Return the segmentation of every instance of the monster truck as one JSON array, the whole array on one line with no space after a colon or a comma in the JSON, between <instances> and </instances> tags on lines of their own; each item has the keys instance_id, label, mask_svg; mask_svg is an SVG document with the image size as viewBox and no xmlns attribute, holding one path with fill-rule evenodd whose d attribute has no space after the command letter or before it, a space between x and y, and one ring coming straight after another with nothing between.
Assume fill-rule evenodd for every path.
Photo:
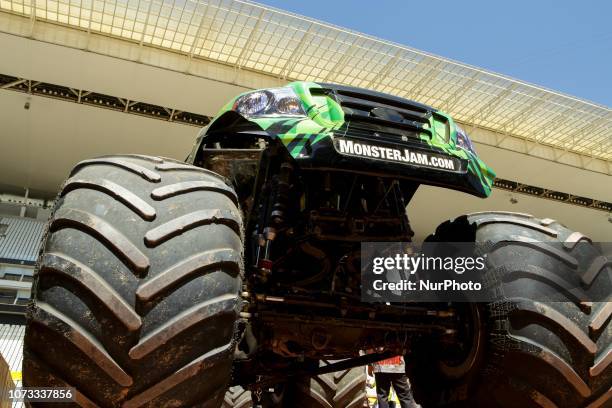
<instances>
[{"instance_id":1,"label":"monster truck","mask_svg":"<svg viewBox=\"0 0 612 408\"><path fill-rule=\"evenodd\" d=\"M494 211L464 215L440 225L427 241L476 243L483 254L494 255L497 265L488 265L497 298L485 303L366 303L360 297L360 243L365 242L409 242L413 234L405 208L421 184L440 186L484 198L490 195L495 174L479 157L466 133L446 113L413 101L373 91L325 83L295 82L284 87L247 92L228 102L212 122L201 131L186 161L135 155L104 156L78 163L61 189L48 225L37 268L32 302L28 310L24 354L24 386L74 386L77 405L106 407L251 406L322 407L360 407L363 403L363 365L404 352L416 400L425 407L459 406L592 407L607 405L612 395L610 303L598 301L610 295L609 263L588 238L551 219L539 219L529 215ZM534 294L546 287L554 287L562 299L542 303Z\"/></svg>"}]
</instances>

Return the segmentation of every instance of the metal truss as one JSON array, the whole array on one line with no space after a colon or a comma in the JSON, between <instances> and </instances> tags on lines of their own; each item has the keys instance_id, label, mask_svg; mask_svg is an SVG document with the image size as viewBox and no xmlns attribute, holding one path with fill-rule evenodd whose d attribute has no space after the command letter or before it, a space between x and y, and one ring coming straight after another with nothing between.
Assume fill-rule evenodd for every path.
<instances>
[{"instance_id":1,"label":"metal truss","mask_svg":"<svg viewBox=\"0 0 612 408\"><path fill-rule=\"evenodd\" d=\"M93 91L89 91L27 79L0 74L0 89L10 90L87 105L163 120L201 127L206 125L210 122L211 118L207 116L152 104L99 93Z\"/></svg>"},{"instance_id":2,"label":"metal truss","mask_svg":"<svg viewBox=\"0 0 612 408\"><path fill-rule=\"evenodd\" d=\"M556 191L503 179L497 178L494 183L494 187L513 192L561 202L607 212L612 214L612 203L585 197L575 195L568 193Z\"/></svg>"}]
</instances>

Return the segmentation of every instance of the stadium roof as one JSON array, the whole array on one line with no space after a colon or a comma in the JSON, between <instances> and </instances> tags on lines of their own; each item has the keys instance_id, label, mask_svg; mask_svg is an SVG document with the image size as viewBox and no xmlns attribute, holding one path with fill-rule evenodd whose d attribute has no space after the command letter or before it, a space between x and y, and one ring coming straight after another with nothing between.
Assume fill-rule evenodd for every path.
<instances>
[{"instance_id":1,"label":"stadium roof","mask_svg":"<svg viewBox=\"0 0 612 408\"><path fill-rule=\"evenodd\" d=\"M612 160L612 110L608 107L556 92L488 71L322 22L258 4L239 0L197 1L185 0L0 0L0 9L29 17L115 37L184 54L192 58L201 58L290 80L304 80L333 82L373 89L417 100L451 113L458 121L561 149L608 161Z\"/></svg>"}]
</instances>

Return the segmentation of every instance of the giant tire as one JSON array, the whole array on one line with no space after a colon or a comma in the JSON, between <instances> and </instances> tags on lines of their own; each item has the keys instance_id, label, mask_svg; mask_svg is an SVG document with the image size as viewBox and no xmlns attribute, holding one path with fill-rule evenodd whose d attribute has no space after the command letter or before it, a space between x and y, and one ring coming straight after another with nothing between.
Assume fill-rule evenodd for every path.
<instances>
[{"instance_id":1,"label":"giant tire","mask_svg":"<svg viewBox=\"0 0 612 408\"><path fill-rule=\"evenodd\" d=\"M93 159L79 163L63 186L49 222L34 281L33 302L28 311L24 350L23 385L30 387L68 386L77 388L77 405L108 407L163 407L190 406L218 407L222 401L231 375L243 264L242 223L234 191L215 173L168 159L129 155Z\"/></svg>"},{"instance_id":2,"label":"giant tire","mask_svg":"<svg viewBox=\"0 0 612 408\"><path fill-rule=\"evenodd\" d=\"M609 323L612 312L611 293L611 263L584 235L571 231L553 219L538 219L526 214L498 212L485 212L460 217L439 226L429 241L448 242L474 241L481 255L487 255L487 278L497 297L489 304L464 304L465 310L471 310L473 333L466 348L463 361L440 361L441 350L424 344L407 359L414 364L409 373L416 400L425 407L529 407L591 408L612 406L612 327ZM537 294L554 287L556 299L543 299Z\"/></svg>"},{"instance_id":3,"label":"giant tire","mask_svg":"<svg viewBox=\"0 0 612 408\"><path fill-rule=\"evenodd\" d=\"M364 367L357 367L349 369L311 377L299 378L295 380L290 384L286 394L283 399L283 407L318 408L361 408L366 400L366 375ZM321 364L327 364L324 360Z\"/></svg>"}]
</instances>

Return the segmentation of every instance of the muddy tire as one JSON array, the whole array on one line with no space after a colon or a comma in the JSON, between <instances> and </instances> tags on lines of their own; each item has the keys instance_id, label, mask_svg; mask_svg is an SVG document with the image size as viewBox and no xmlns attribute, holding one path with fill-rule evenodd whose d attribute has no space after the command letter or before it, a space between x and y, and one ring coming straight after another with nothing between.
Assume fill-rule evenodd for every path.
<instances>
[{"instance_id":1,"label":"muddy tire","mask_svg":"<svg viewBox=\"0 0 612 408\"><path fill-rule=\"evenodd\" d=\"M33 302L28 311L24 350L23 375L24 387L72 386L77 390L77 402L83 406L132 407L220 406L230 378L240 300L243 249L241 218L234 191L215 173L168 159L129 155L86 160L77 165L63 186L48 226L34 281Z\"/></svg>"},{"instance_id":2,"label":"muddy tire","mask_svg":"<svg viewBox=\"0 0 612 408\"><path fill-rule=\"evenodd\" d=\"M296 379L290 386L288 394L283 400L283 407L320 408L361 408L366 400L366 375L364 367L356 367L354 368L307 378Z\"/></svg>"},{"instance_id":3,"label":"muddy tire","mask_svg":"<svg viewBox=\"0 0 612 408\"><path fill-rule=\"evenodd\" d=\"M424 344L407 358L413 365L409 373L416 400L425 407L529 407L590 408L611 406L612 394L612 326L609 321L612 314L611 291L611 263L583 234L571 231L553 219L538 219L527 214L488 212L468 215L443 223L428 240L443 242L476 242L477 251L487 256L487 280L495 292L495 300L487 304L463 304L464 309L471 317L472 335L466 338L464 360L455 360L452 364L431 357L444 355L446 351Z\"/></svg>"}]
</instances>

